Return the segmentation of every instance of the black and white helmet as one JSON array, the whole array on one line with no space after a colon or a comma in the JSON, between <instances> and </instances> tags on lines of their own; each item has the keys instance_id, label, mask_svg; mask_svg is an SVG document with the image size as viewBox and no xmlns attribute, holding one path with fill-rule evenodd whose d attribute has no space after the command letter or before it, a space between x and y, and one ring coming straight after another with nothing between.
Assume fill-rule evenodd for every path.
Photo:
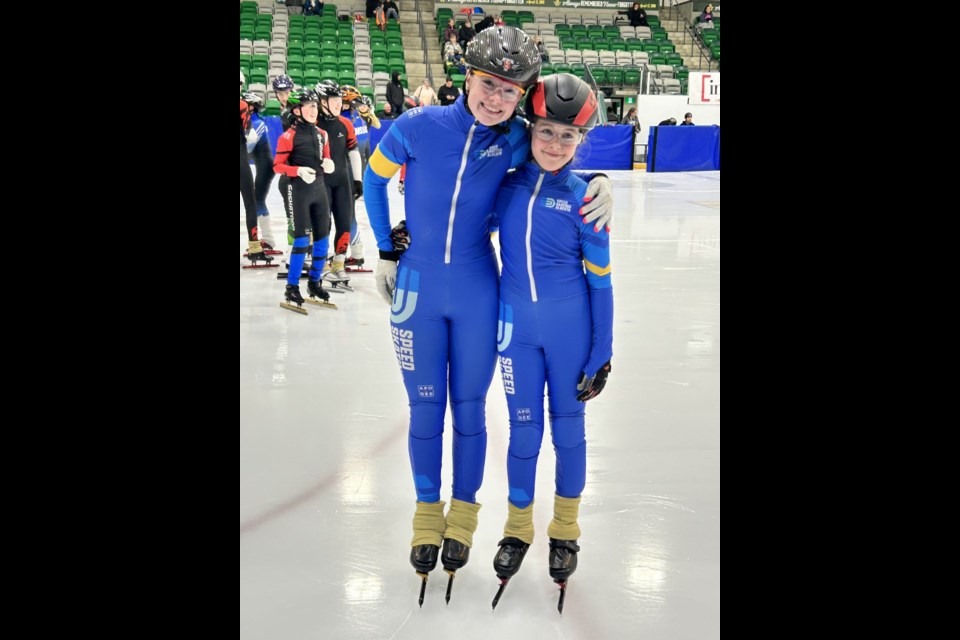
<instances>
[{"instance_id":1,"label":"black and white helmet","mask_svg":"<svg viewBox=\"0 0 960 640\"><path fill-rule=\"evenodd\" d=\"M525 89L536 83L540 75L542 60L536 46L526 33L515 27L509 26L492 26L483 30L469 42L464 57L464 62L469 68L491 74L520 86Z\"/></svg>"},{"instance_id":2,"label":"black and white helmet","mask_svg":"<svg viewBox=\"0 0 960 640\"><path fill-rule=\"evenodd\" d=\"M324 80L316 84L315 90L321 99L337 97L343 97L343 93L338 83L332 80Z\"/></svg>"},{"instance_id":3,"label":"black and white helmet","mask_svg":"<svg viewBox=\"0 0 960 640\"><path fill-rule=\"evenodd\" d=\"M254 113L260 113L264 107L263 99L259 94L251 92L247 92L242 95L243 100L247 103Z\"/></svg>"}]
</instances>

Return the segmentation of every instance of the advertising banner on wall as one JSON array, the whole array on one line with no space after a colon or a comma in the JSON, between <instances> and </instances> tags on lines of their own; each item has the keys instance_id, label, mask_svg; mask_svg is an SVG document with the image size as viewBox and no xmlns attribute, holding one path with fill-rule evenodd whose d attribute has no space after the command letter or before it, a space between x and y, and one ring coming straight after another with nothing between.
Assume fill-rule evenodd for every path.
<instances>
[{"instance_id":1,"label":"advertising banner on wall","mask_svg":"<svg viewBox=\"0 0 960 640\"><path fill-rule=\"evenodd\" d=\"M692 72L689 75L688 88L689 104L720 105L720 72Z\"/></svg>"}]
</instances>

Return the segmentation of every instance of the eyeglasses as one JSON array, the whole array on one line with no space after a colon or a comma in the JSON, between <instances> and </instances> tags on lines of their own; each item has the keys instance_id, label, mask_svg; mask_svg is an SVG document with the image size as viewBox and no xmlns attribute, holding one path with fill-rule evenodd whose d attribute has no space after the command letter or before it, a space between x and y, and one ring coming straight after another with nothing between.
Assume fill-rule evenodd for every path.
<instances>
[{"instance_id":1,"label":"eyeglasses","mask_svg":"<svg viewBox=\"0 0 960 640\"><path fill-rule=\"evenodd\" d=\"M563 146L573 146L579 144L583 137L582 132L577 132L565 131L559 134L553 129L549 127L535 127L533 131L537 138L547 143L552 143L559 137L559 143Z\"/></svg>"},{"instance_id":2,"label":"eyeglasses","mask_svg":"<svg viewBox=\"0 0 960 640\"><path fill-rule=\"evenodd\" d=\"M515 85L511 85L504 87L499 86L494 80L495 76L479 71L472 71L473 75L478 77L480 86L487 96L492 95L498 91L501 91L501 99L509 101L519 101L525 93L525 90Z\"/></svg>"}]
</instances>

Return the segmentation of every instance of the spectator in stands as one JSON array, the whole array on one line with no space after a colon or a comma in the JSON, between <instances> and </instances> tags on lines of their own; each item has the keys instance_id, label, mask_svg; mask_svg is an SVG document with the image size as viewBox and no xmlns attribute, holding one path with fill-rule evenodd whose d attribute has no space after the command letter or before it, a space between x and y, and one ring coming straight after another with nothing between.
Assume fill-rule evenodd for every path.
<instances>
[{"instance_id":1,"label":"spectator in stands","mask_svg":"<svg viewBox=\"0 0 960 640\"><path fill-rule=\"evenodd\" d=\"M376 115L379 120L394 120L398 117L398 113L394 111L390 102L385 102L381 111L377 112Z\"/></svg>"},{"instance_id":2,"label":"spectator in stands","mask_svg":"<svg viewBox=\"0 0 960 640\"><path fill-rule=\"evenodd\" d=\"M489 27L494 25L494 17L489 15L481 20L476 26L476 31L478 34L485 29Z\"/></svg>"},{"instance_id":3,"label":"spectator in stands","mask_svg":"<svg viewBox=\"0 0 960 640\"><path fill-rule=\"evenodd\" d=\"M324 6L324 2L321 0L304 0L302 11L303 15L322 15Z\"/></svg>"},{"instance_id":4,"label":"spectator in stands","mask_svg":"<svg viewBox=\"0 0 960 640\"><path fill-rule=\"evenodd\" d=\"M713 18L712 12L713 10L713 4L708 4L704 9L699 18L700 23L712 22Z\"/></svg>"},{"instance_id":5,"label":"spectator in stands","mask_svg":"<svg viewBox=\"0 0 960 640\"><path fill-rule=\"evenodd\" d=\"M501 15L497 13L494 17L494 26L505 26L505 22L503 20Z\"/></svg>"},{"instance_id":6,"label":"spectator in stands","mask_svg":"<svg viewBox=\"0 0 960 640\"><path fill-rule=\"evenodd\" d=\"M387 85L386 94L387 102L391 105L393 113L397 116L402 113L405 94L404 89L400 81L400 73L394 70L391 75L391 82Z\"/></svg>"},{"instance_id":7,"label":"spectator in stands","mask_svg":"<svg viewBox=\"0 0 960 640\"><path fill-rule=\"evenodd\" d=\"M692 126L696 124L693 121L693 116L691 112L687 112L684 117L684 121L679 126Z\"/></svg>"},{"instance_id":8,"label":"spectator in stands","mask_svg":"<svg viewBox=\"0 0 960 640\"><path fill-rule=\"evenodd\" d=\"M374 14L377 28L384 32L385 32L386 28L386 21L387 23L384 7L384 0L378 0L377 6L374 10Z\"/></svg>"},{"instance_id":9,"label":"spectator in stands","mask_svg":"<svg viewBox=\"0 0 960 640\"><path fill-rule=\"evenodd\" d=\"M443 38L445 44L450 41L450 36L458 34L455 24L454 18L449 18L447 26L444 31Z\"/></svg>"},{"instance_id":10,"label":"spectator in stands","mask_svg":"<svg viewBox=\"0 0 960 640\"><path fill-rule=\"evenodd\" d=\"M623 119L622 124L631 125L633 126L635 131L639 132L639 125L637 113L637 108L631 108Z\"/></svg>"},{"instance_id":11,"label":"spectator in stands","mask_svg":"<svg viewBox=\"0 0 960 640\"><path fill-rule=\"evenodd\" d=\"M431 106L437 103L437 95L432 88L429 80L424 77L422 84L413 95L419 100L422 106Z\"/></svg>"},{"instance_id":12,"label":"spectator in stands","mask_svg":"<svg viewBox=\"0 0 960 640\"><path fill-rule=\"evenodd\" d=\"M461 74L467 73L463 61L463 51L458 43L456 33L450 35L449 40L444 47L443 55L447 72L450 73L452 69L458 69Z\"/></svg>"},{"instance_id":13,"label":"spectator in stands","mask_svg":"<svg viewBox=\"0 0 960 640\"><path fill-rule=\"evenodd\" d=\"M543 43L539 36L534 36L533 41L541 57L542 63L549 63L549 56Z\"/></svg>"},{"instance_id":14,"label":"spectator in stands","mask_svg":"<svg viewBox=\"0 0 960 640\"><path fill-rule=\"evenodd\" d=\"M397 4L392 0L387 0L384 4L385 13L387 18L391 18L399 20L399 9Z\"/></svg>"},{"instance_id":15,"label":"spectator in stands","mask_svg":"<svg viewBox=\"0 0 960 640\"><path fill-rule=\"evenodd\" d=\"M458 31L458 41L462 48L466 47L470 41L475 37L477 32L473 27L470 18L468 17L465 22Z\"/></svg>"},{"instance_id":16,"label":"spectator in stands","mask_svg":"<svg viewBox=\"0 0 960 640\"><path fill-rule=\"evenodd\" d=\"M669 126L676 125L677 123L676 119L672 117L669 118L661 122L660 121L659 126Z\"/></svg>"},{"instance_id":17,"label":"spectator in stands","mask_svg":"<svg viewBox=\"0 0 960 640\"><path fill-rule=\"evenodd\" d=\"M639 3L635 2L629 10L616 12L620 15L626 15L630 21L630 25L633 27L641 26L648 27L647 15L645 11L641 8Z\"/></svg>"},{"instance_id":18,"label":"spectator in stands","mask_svg":"<svg viewBox=\"0 0 960 640\"><path fill-rule=\"evenodd\" d=\"M439 89L438 96L440 106L447 106L453 104L460 95L460 90L453 86L453 77L447 76L444 86Z\"/></svg>"},{"instance_id":19,"label":"spectator in stands","mask_svg":"<svg viewBox=\"0 0 960 640\"><path fill-rule=\"evenodd\" d=\"M365 14L367 18L375 17L375 12L381 0L366 0L366 12Z\"/></svg>"}]
</instances>

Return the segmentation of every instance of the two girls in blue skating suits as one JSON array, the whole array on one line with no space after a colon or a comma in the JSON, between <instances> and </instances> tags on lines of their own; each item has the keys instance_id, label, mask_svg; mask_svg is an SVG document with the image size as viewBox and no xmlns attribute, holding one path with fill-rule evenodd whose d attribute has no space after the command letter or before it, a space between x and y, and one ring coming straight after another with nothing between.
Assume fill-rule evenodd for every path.
<instances>
[{"instance_id":1,"label":"two girls in blue skating suits","mask_svg":"<svg viewBox=\"0 0 960 640\"><path fill-rule=\"evenodd\" d=\"M376 277L379 291L392 306L393 341L411 405L409 448L418 499L410 563L424 578L436 567L442 551L443 567L452 573L467 563L480 508L476 501L483 477L486 451L485 399L495 371L499 298L498 266L490 236L490 217L499 188L509 169L529 159L529 137L522 122L511 120L526 91L537 83L541 60L532 42L523 32L510 26L486 29L469 44L465 59L470 68L465 84L465 94L451 106L412 109L398 119L370 158L364 181L365 203L381 255ZM449 400L454 418L454 496L447 516L441 498L441 469L445 412ZM406 229L392 231L386 186L403 164L407 164ZM590 182L590 221L605 227L613 206L609 179L601 175ZM579 213L582 201L571 203L572 214Z\"/></svg>"}]
</instances>

